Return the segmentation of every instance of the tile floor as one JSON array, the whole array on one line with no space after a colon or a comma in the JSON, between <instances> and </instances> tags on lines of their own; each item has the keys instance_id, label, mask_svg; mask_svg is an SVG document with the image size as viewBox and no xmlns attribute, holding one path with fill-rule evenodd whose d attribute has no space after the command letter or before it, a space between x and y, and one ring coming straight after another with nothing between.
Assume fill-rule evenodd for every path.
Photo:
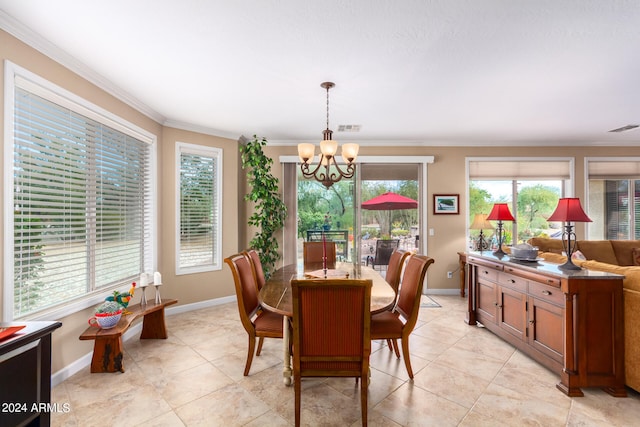
<instances>
[{"instance_id":1,"label":"tile floor","mask_svg":"<svg viewBox=\"0 0 640 427\"><path fill-rule=\"evenodd\" d=\"M136 338L125 341L125 374L90 374L88 367L54 388L52 401L70 406L70 412L53 414L52 426L292 426L294 415L294 389L282 384L282 348L280 340L266 340L262 355L254 359L250 375L242 377L248 338L240 324L236 304L234 303L167 317L170 339L141 341ZM411 357L416 379L409 381L402 359L398 359L381 343L374 343L371 359L372 372L369 401L369 426L640 426L640 395L629 389L629 398L613 398L598 389L587 389L583 398L569 398L555 388L558 377L482 328L468 326L463 322L466 299L455 296L433 296L442 308L422 308L419 321L411 338ZM358 388L353 379L304 380L302 400L302 424L312 426L361 426Z\"/></svg>"}]
</instances>

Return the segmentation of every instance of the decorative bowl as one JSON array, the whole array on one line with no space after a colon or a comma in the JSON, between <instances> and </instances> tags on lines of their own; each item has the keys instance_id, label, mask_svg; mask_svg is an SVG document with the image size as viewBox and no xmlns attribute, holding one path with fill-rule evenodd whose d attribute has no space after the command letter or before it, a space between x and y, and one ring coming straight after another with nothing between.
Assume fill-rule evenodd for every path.
<instances>
[{"instance_id":1,"label":"decorative bowl","mask_svg":"<svg viewBox=\"0 0 640 427\"><path fill-rule=\"evenodd\" d=\"M95 313L94 317L90 318L88 322L91 326L96 326L102 329L107 329L115 327L118 323L121 318L122 314L122 310L118 310L120 311L109 313Z\"/></svg>"},{"instance_id":2,"label":"decorative bowl","mask_svg":"<svg viewBox=\"0 0 640 427\"><path fill-rule=\"evenodd\" d=\"M519 244L521 245L511 246L511 256L516 259L525 260L536 260L538 256L538 248L532 246L528 244Z\"/></svg>"}]
</instances>

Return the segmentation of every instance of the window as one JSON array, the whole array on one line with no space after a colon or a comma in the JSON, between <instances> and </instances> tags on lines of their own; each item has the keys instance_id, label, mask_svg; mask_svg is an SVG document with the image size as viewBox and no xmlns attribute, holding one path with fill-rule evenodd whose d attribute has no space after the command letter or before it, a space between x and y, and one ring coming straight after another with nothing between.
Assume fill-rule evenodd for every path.
<instances>
[{"instance_id":1,"label":"window","mask_svg":"<svg viewBox=\"0 0 640 427\"><path fill-rule=\"evenodd\" d=\"M13 85L9 84L7 95L13 114L6 114L12 134L5 142L13 154L6 159L7 195L5 209L6 223L5 236L13 236L12 245L5 245L5 259L14 259L14 268L5 273L5 320L60 315L95 304L110 290L130 284L142 271L153 271L154 258L151 177L152 137L122 120L9 63L7 72L14 72Z\"/></svg>"},{"instance_id":2,"label":"window","mask_svg":"<svg viewBox=\"0 0 640 427\"><path fill-rule=\"evenodd\" d=\"M516 222L504 222L505 238L506 245L524 242L535 236L559 237L561 232L560 224L548 223L546 219L551 215L557 205L558 199L568 192L572 185L573 159L543 159L515 158L493 159L476 158L468 159L469 207L469 225L477 213L488 214L495 202L507 202ZM479 231L474 230L470 239L474 241ZM492 230L485 231L484 235L490 235Z\"/></svg>"},{"instance_id":3,"label":"window","mask_svg":"<svg viewBox=\"0 0 640 427\"><path fill-rule=\"evenodd\" d=\"M177 167L176 172L179 188L176 192L177 220L176 230L178 234L176 240L178 246L177 251L176 270L178 274L184 274L221 269L221 189L222 153L221 149L183 143L177 143L176 148Z\"/></svg>"},{"instance_id":4,"label":"window","mask_svg":"<svg viewBox=\"0 0 640 427\"><path fill-rule=\"evenodd\" d=\"M589 239L626 240L640 239L640 159L627 158L621 159L609 158L611 159L586 159L588 176L588 200L587 213L593 222L588 224Z\"/></svg>"}]
</instances>

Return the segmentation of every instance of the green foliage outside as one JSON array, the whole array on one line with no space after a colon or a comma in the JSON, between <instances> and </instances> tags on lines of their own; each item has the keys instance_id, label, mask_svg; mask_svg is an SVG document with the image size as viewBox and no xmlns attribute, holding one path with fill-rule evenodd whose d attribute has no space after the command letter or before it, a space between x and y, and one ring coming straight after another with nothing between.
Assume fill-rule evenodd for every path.
<instances>
[{"instance_id":1,"label":"green foliage outside","mask_svg":"<svg viewBox=\"0 0 640 427\"><path fill-rule=\"evenodd\" d=\"M512 240L513 228L513 223L509 221L503 222L505 242L516 244L538 236L548 237L550 233L549 224L547 220L557 205L560 194L556 187L538 184L527 186L518 191L517 212L513 214L517 221L517 241ZM473 221L475 214L480 213L488 214L491 210L494 203L501 202L509 203L510 209L513 205L510 200L504 198L493 200L490 193L471 182L469 189L469 224ZM479 230L470 230L470 234L474 239L479 234ZM494 232L485 230L485 236L490 236ZM497 225L497 221L492 221L493 225Z\"/></svg>"},{"instance_id":2,"label":"green foliage outside","mask_svg":"<svg viewBox=\"0 0 640 427\"><path fill-rule=\"evenodd\" d=\"M271 174L273 159L265 155L262 148L267 142L266 138L258 139L254 134L254 139L245 145L240 145L242 168L247 170L248 183L251 189L244 199L253 202L255 207L253 213L248 220L248 224L259 228L255 236L250 242L250 246L258 252L266 276L268 279L275 268L276 263L280 257L278 250L279 246L275 234L279 230L283 228L286 215L286 207L279 193L278 179Z\"/></svg>"},{"instance_id":3,"label":"green foliage outside","mask_svg":"<svg viewBox=\"0 0 640 427\"><path fill-rule=\"evenodd\" d=\"M299 176L298 187L298 225L299 237L306 238L306 230L317 230L328 224L332 229L348 230L350 235L354 233L353 201L353 182L343 180L326 189L322 184L314 180L307 180ZM386 238L409 236L411 227L418 223L418 209L387 211L363 210L361 212L362 234L374 238ZM374 181L363 181L361 190L362 202L387 192L392 191L410 198L417 200L418 196L418 186L416 181L394 181L390 182ZM365 227L369 224L379 224L381 227Z\"/></svg>"},{"instance_id":4,"label":"green foliage outside","mask_svg":"<svg viewBox=\"0 0 640 427\"><path fill-rule=\"evenodd\" d=\"M44 270L42 235L44 228L41 219L35 217L31 218L16 211L14 215L14 283L22 285L14 287L14 310L15 314L28 313L40 304L39 292L45 284L39 279Z\"/></svg>"}]
</instances>

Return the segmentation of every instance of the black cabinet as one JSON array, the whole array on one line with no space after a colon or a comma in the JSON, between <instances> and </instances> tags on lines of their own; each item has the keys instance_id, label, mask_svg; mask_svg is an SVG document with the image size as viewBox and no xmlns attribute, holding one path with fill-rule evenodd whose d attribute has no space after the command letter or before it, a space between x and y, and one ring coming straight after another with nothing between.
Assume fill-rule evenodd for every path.
<instances>
[{"instance_id":1,"label":"black cabinet","mask_svg":"<svg viewBox=\"0 0 640 427\"><path fill-rule=\"evenodd\" d=\"M27 325L14 335L0 341L0 406L0 426L50 426L51 402L51 335L53 331L61 326L61 322L50 322L40 321L31 322L0 323L0 328L21 325Z\"/></svg>"}]
</instances>

